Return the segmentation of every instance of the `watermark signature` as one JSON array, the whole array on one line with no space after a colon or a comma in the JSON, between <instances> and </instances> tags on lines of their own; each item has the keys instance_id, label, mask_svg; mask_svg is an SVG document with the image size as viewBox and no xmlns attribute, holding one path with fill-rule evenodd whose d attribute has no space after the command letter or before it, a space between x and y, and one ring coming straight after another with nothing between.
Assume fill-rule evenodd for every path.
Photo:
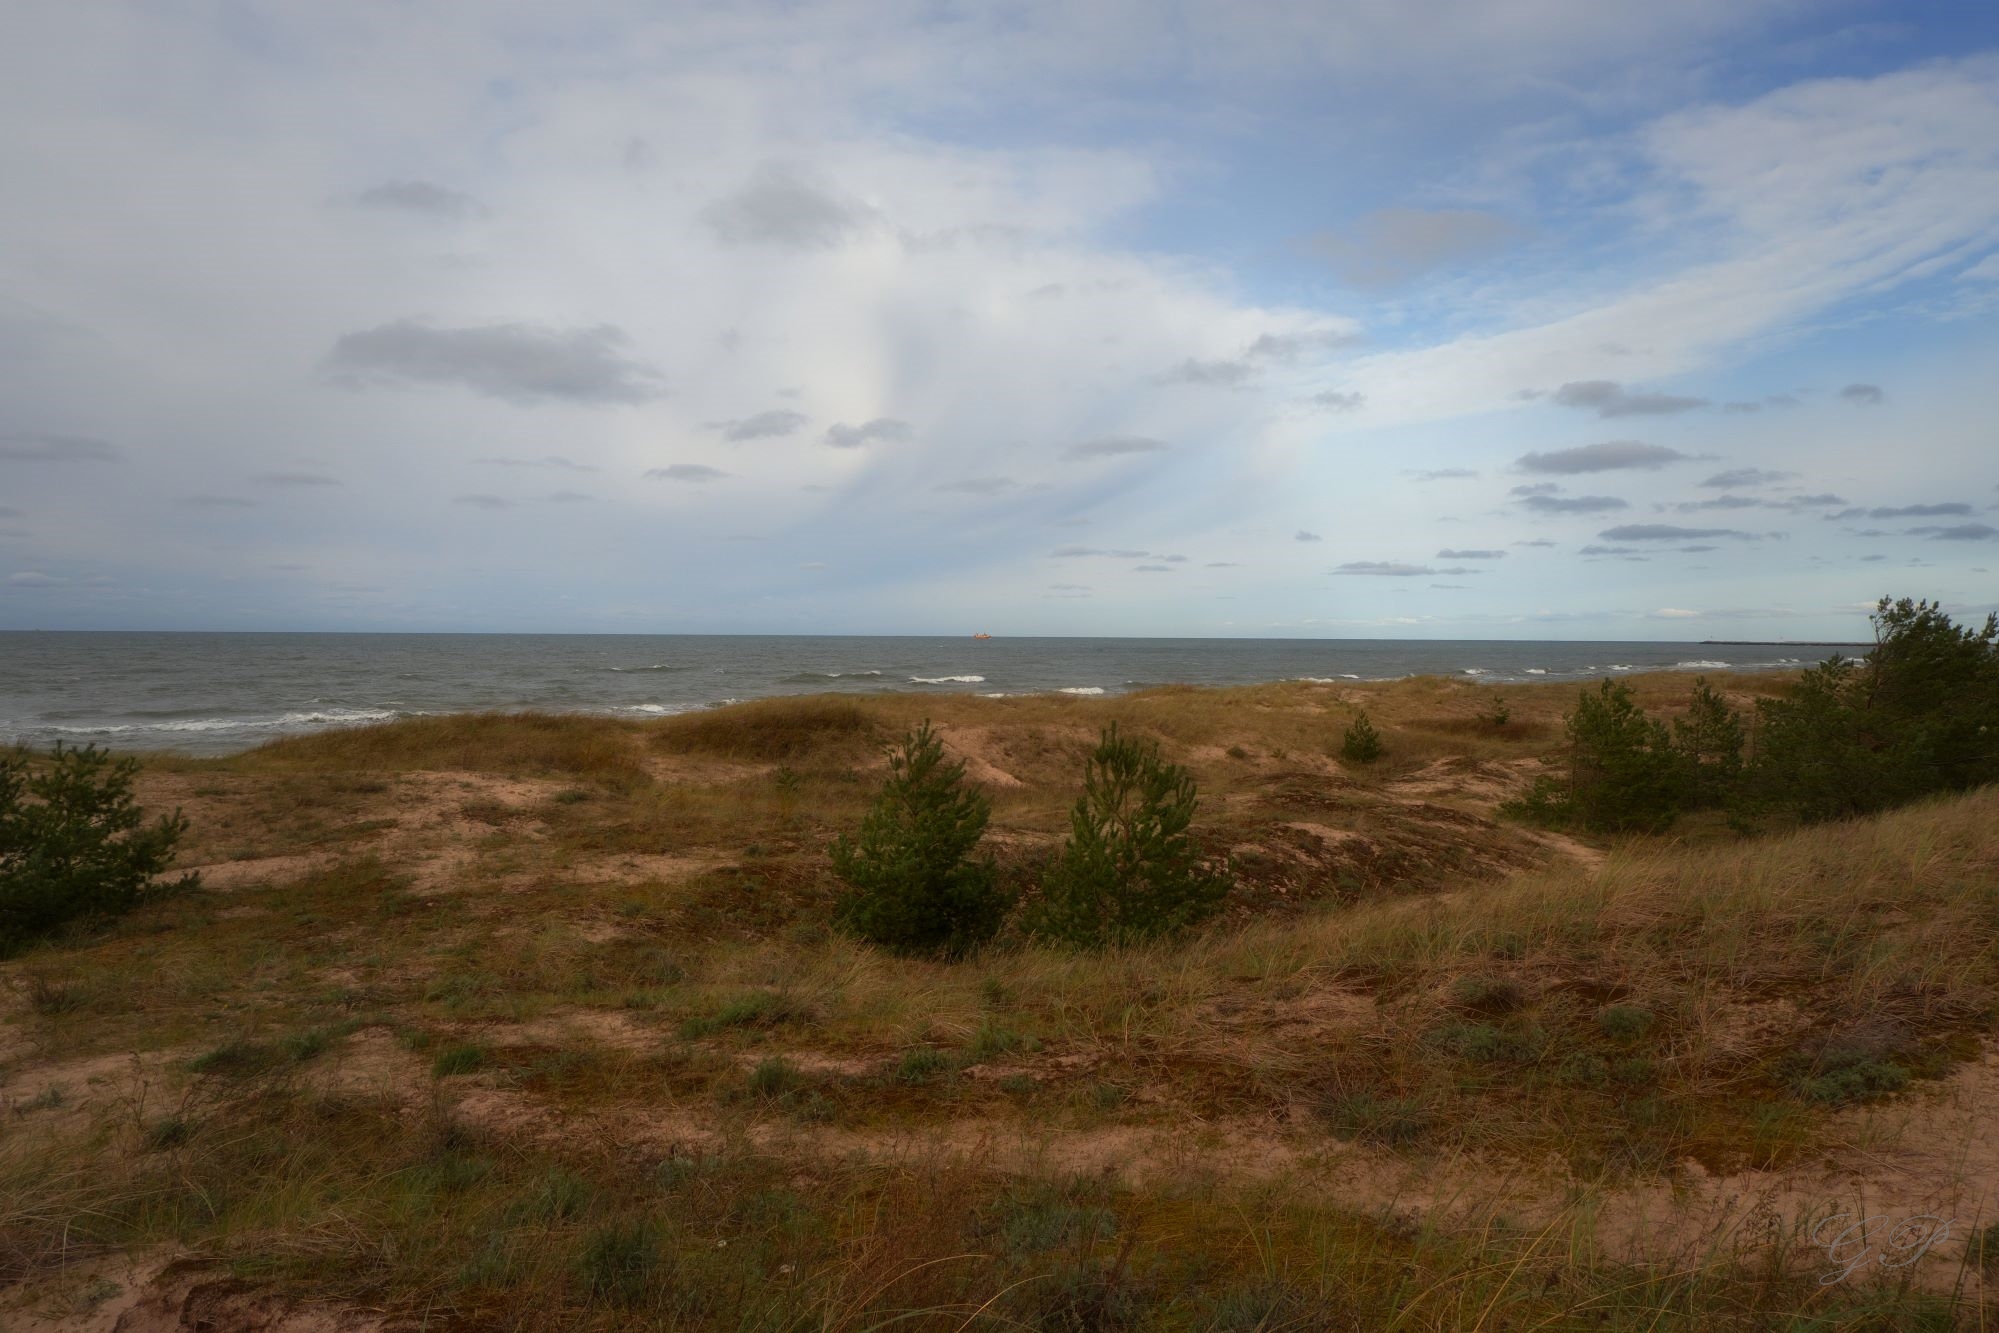
<instances>
[{"instance_id":1,"label":"watermark signature","mask_svg":"<svg viewBox=\"0 0 1999 1333\"><path fill-rule=\"evenodd\" d=\"M1811 1230L1811 1245L1823 1249L1836 1267L1820 1279L1821 1286L1837 1283L1871 1262L1886 1270L1911 1266L1947 1237L1955 1221L1932 1214L1915 1215L1896 1220L1886 1215L1864 1216L1854 1213L1836 1213L1822 1220Z\"/></svg>"}]
</instances>

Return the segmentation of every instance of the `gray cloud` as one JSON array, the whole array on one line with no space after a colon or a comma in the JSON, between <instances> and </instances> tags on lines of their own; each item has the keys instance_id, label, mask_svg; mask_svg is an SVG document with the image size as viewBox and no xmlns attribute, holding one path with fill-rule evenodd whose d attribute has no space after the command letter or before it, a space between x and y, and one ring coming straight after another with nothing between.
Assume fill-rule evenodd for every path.
<instances>
[{"instance_id":1,"label":"gray cloud","mask_svg":"<svg viewBox=\"0 0 1999 1333\"><path fill-rule=\"evenodd\" d=\"M722 431L724 439L732 442L781 437L793 434L810 420L803 414L787 409L772 409L741 419L707 423L710 428Z\"/></svg>"},{"instance_id":2,"label":"gray cloud","mask_svg":"<svg viewBox=\"0 0 1999 1333\"><path fill-rule=\"evenodd\" d=\"M1441 571L1427 566L1393 562L1371 561L1346 562L1331 572L1337 575L1396 577L1435 576L1452 571Z\"/></svg>"},{"instance_id":3,"label":"gray cloud","mask_svg":"<svg viewBox=\"0 0 1999 1333\"><path fill-rule=\"evenodd\" d=\"M1018 484L1012 478L995 476L971 478L955 482L938 485L934 489L939 492L958 493L980 496L992 496L1015 488Z\"/></svg>"},{"instance_id":4,"label":"gray cloud","mask_svg":"<svg viewBox=\"0 0 1999 1333\"><path fill-rule=\"evenodd\" d=\"M1351 346L1362 341L1359 334L1338 330L1309 330L1295 332L1260 335L1244 353L1248 358L1290 363L1312 354L1330 352Z\"/></svg>"},{"instance_id":5,"label":"gray cloud","mask_svg":"<svg viewBox=\"0 0 1999 1333\"><path fill-rule=\"evenodd\" d=\"M1723 412L1729 414L1752 414L1762 411L1763 404L1753 401L1729 401L1722 405Z\"/></svg>"},{"instance_id":6,"label":"gray cloud","mask_svg":"<svg viewBox=\"0 0 1999 1333\"><path fill-rule=\"evenodd\" d=\"M255 507L258 502L244 498L224 495L198 494L179 498L178 503L194 508L242 508Z\"/></svg>"},{"instance_id":7,"label":"gray cloud","mask_svg":"<svg viewBox=\"0 0 1999 1333\"><path fill-rule=\"evenodd\" d=\"M1293 541L1304 543L1315 543L1323 540L1319 534L1306 530L1301 529L1294 534Z\"/></svg>"},{"instance_id":8,"label":"gray cloud","mask_svg":"<svg viewBox=\"0 0 1999 1333\"><path fill-rule=\"evenodd\" d=\"M1080 558L1105 556L1124 559L1153 559L1153 553L1142 550L1116 549L1107 549L1077 546L1065 546L1050 553L1053 558Z\"/></svg>"},{"instance_id":9,"label":"gray cloud","mask_svg":"<svg viewBox=\"0 0 1999 1333\"><path fill-rule=\"evenodd\" d=\"M1605 546L1592 544L1579 548L1579 554L1586 556L1627 556L1639 554L1638 548Z\"/></svg>"},{"instance_id":10,"label":"gray cloud","mask_svg":"<svg viewBox=\"0 0 1999 1333\"><path fill-rule=\"evenodd\" d=\"M1840 397L1847 402L1858 405L1877 405L1885 401L1885 393L1879 386L1862 383L1855 383L1845 386L1840 392Z\"/></svg>"},{"instance_id":11,"label":"gray cloud","mask_svg":"<svg viewBox=\"0 0 1999 1333\"><path fill-rule=\"evenodd\" d=\"M514 501L488 494L469 494L456 497L450 502L455 505L491 511L513 508Z\"/></svg>"},{"instance_id":12,"label":"gray cloud","mask_svg":"<svg viewBox=\"0 0 1999 1333\"><path fill-rule=\"evenodd\" d=\"M1133 567L1135 572L1167 573L1174 572L1171 567L1166 565L1144 564Z\"/></svg>"},{"instance_id":13,"label":"gray cloud","mask_svg":"<svg viewBox=\"0 0 1999 1333\"><path fill-rule=\"evenodd\" d=\"M696 464L674 464L651 469L643 473L645 477L692 483L706 483L726 478L729 474L709 466Z\"/></svg>"},{"instance_id":14,"label":"gray cloud","mask_svg":"<svg viewBox=\"0 0 1999 1333\"><path fill-rule=\"evenodd\" d=\"M831 249L845 242L863 227L866 214L848 206L791 169L767 163L739 190L715 201L702 211L701 217L721 242L734 246L767 246L804 251Z\"/></svg>"},{"instance_id":15,"label":"gray cloud","mask_svg":"<svg viewBox=\"0 0 1999 1333\"><path fill-rule=\"evenodd\" d=\"M1793 478L1798 474L1790 472L1765 470L1752 467L1719 472L1698 483L1701 488L1722 489L1735 489L1767 485Z\"/></svg>"},{"instance_id":16,"label":"gray cloud","mask_svg":"<svg viewBox=\"0 0 1999 1333\"><path fill-rule=\"evenodd\" d=\"M827 445L837 448L858 448L874 442L892 442L908 440L913 431L909 423L895 418L882 417L870 420L857 426L841 422L829 427L824 437Z\"/></svg>"},{"instance_id":17,"label":"gray cloud","mask_svg":"<svg viewBox=\"0 0 1999 1333\"><path fill-rule=\"evenodd\" d=\"M1668 447L1631 440L1617 440L1549 452L1531 452L1518 459L1516 464L1522 471L1573 475L1612 470L1636 469L1655 470L1667 464L1684 460L1689 456Z\"/></svg>"},{"instance_id":18,"label":"gray cloud","mask_svg":"<svg viewBox=\"0 0 1999 1333\"><path fill-rule=\"evenodd\" d=\"M374 209L415 213L442 219L456 220L481 214L485 211L472 197L456 190L425 181L394 180L368 189L355 196L355 201L362 206Z\"/></svg>"},{"instance_id":19,"label":"gray cloud","mask_svg":"<svg viewBox=\"0 0 1999 1333\"><path fill-rule=\"evenodd\" d=\"M560 491L552 493L545 497L546 501L550 503L563 504L594 502L597 497L574 491Z\"/></svg>"},{"instance_id":20,"label":"gray cloud","mask_svg":"<svg viewBox=\"0 0 1999 1333\"><path fill-rule=\"evenodd\" d=\"M1479 476L1478 471L1462 468L1445 468L1446 469L1410 471L1403 474L1414 480L1421 482L1431 482L1450 479L1471 479Z\"/></svg>"},{"instance_id":21,"label":"gray cloud","mask_svg":"<svg viewBox=\"0 0 1999 1333\"><path fill-rule=\"evenodd\" d=\"M97 438L57 434L0 434L0 462L118 462L121 458L119 450L108 442Z\"/></svg>"},{"instance_id":22,"label":"gray cloud","mask_svg":"<svg viewBox=\"0 0 1999 1333\"><path fill-rule=\"evenodd\" d=\"M1726 495L1696 502L1683 502L1673 506L1678 512L1687 513L1714 510L1736 510L1750 508L1775 507L1760 499Z\"/></svg>"},{"instance_id":23,"label":"gray cloud","mask_svg":"<svg viewBox=\"0 0 1999 1333\"><path fill-rule=\"evenodd\" d=\"M486 457L472 460L475 464L508 467L546 468L579 472L594 472L598 470L595 466L577 462L562 456L550 455L539 458L529 459L506 457Z\"/></svg>"},{"instance_id":24,"label":"gray cloud","mask_svg":"<svg viewBox=\"0 0 1999 1333\"><path fill-rule=\"evenodd\" d=\"M1518 501L1522 507L1537 513L1550 514L1582 514L1601 513L1629 508L1628 503L1620 498L1605 496L1585 496L1567 497L1544 494L1531 494Z\"/></svg>"},{"instance_id":25,"label":"gray cloud","mask_svg":"<svg viewBox=\"0 0 1999 1333\"><path fill-rule=\"evenodd\" d=\"M610 324L559 330L515 323L447 329L404 320L341 336L326 360L326 369L333 382L349 388L408 385L456 385L516 404L552 400L594 404L631 404L654 399L662 393L658 372L624 353L630 339Z\"/></svg>"},{"instance_id":26,"label":"gray cloud","mask_svg":"<svg viewBox=\"0 0 1999 1333\"><path fill-rule=\"evenodd\" d=\"M1189 358L1155 377L1157 383L1168 385L1189 385L1232 388L1240 386L1255 374L1254 368L1245 362L1228 360L1204 360Z\"/></svg>"},{"instance_id":27,"label":"gray cloud","mask_svg":"<svg viewBox=\"0 0 1999 1333\"><path fill-rule=\"evenodd\" d=\"M1673 414L1703 408L1709 405L1707 399L1651 393L1631 393L1615 382L1603 380L1566 382L1554 392L1552 401L1561 406L1595 411L1600 418L1612 418L1628 416Z\"/></svg>"},{"instance_id":28,"label":"gray cloud","mask_svg":"<svg viewBox=\"0 0 1999 1333\"><path fill-rule=\"evenodd\" d=\"M1692 528L1663 524L1631 524L1608 529L1598 533L1599 537L1609 541L1690 541L1704 538L1725 537L1743 540L1760 540L1755 534L1733 529L1717 528Z\"/></svg>"},{"instance_id":29,"label":"gray cloud","mask_svg":"<svg viewBox=\"0 0 1999 1333\"><path fill-rule=\"evenodd\" d=\"M1439 550L1436 558L1448 560L1494 560L1506 558L1507 552L1501 550L1477 549L1447 549Z\"/></svg>"},{"instance_id":30,"label":"gray cloud","mask_svg":"<svg viewBox=\"0 0 1999 1333\"><path fill-rule=\"evenodd\" d=\"M1365 395L1358 392L1345 392L1333 390L1328 390L1313 394L1310 400L1314 405L1327 410L1344 412L1359 410L1365 403Z\"/></svg>"},{"instance_id":31,"label":"gray cloud","mask_svg":"<svg viewBox=\"0 0 1999 1333\"><path fill-rule=\"evenodd\" d=\"M298 471L278 471L252 475L251 480L262 485L290 488L333 486L341 484L337 478L321 473Z\"/></svg>"},{"instance_id":32,"label":"gray cloud","mask_svg":"<svg viewBox=\"0 0 1999 1333\"><path fill-rule=\"evenodd\" d=\"M1952 502L1944 503L1919 504L1896 507L1878 507L1867 510L1867 516L1874 519L1886 519L1916 517L1942 517L1969 516L1975 512L1974 507L1967 503Z\"/></svg>"},{"instance_id":33,"label":"gray cloud","mask_svg":"<svg viewBox=\"0 0 1999 1333\"><path fill-rule=\"evenodd\" d=\"M1423 210L1396 208L1377 211L1362 218L1348 235L1326 230L1306 237L1301 244L1306 252L1326 262L1351 286L1372 289L1392 287L1441 268L1492 253L1522 234L1520 227L1494 214L1469 210Z\"/></svg>"},{"instance_id":34,"label":"gray cloud","mask_svg":"<svg viewBox=\"0 0 1999 1333\"><path fill-rule=\"evenodd\" d=\"M1550 548L1558 544L1549 539L1529 539L1525 540L1518 540L1512 543L1512 546Z\"/></svg>"},{"instance_id":35,"label":"gray cloud","mask_svg":"<svg viewBox=\"0 0 1999 1333\"><path fill-rule=\"evenodd\" d=\"M52 575L39 571L24 571L8 576L7 585L14 587L49 587L66 585L70 580L62 577Z\"/></svg>"},{"instance_id":36,"label":"gray cloud","mask_svg":"<svg viewBox=\"0 0 1999 1333\"><path fill-rule=\"evenodd\" d=\"M1134 455L1167 451L1171 447L1163 441L1147 437L1131 436L1100 437L1077 444L1065 450L1065 456L1076 460Z\"/></svg>"},{"instance_id":37,"label":"gray cloud","mask_svg":"<svg viewBox=\"0 0 1999 1333\"><path fill-rule=\"evenodd\" d=\"M1517 485L1510 489L1510 494L1516 496L1552 495L1559 492L1563 489L1560 484L1550 482Z\"/></svg>"},{"instance_id":38,"label":"gray cloud","mask_svg":"<svg viewBox=\"0 0 1999 1333\"><path fill-rule=\"evenodd\" d=\"M1999 529L1983 523L1971 523L1941 527L1932 526L1909 529L1912 534L1927 536L1930 540L1969 541L1981 541L1999 537Z\"/></svg>"}]
</instances>

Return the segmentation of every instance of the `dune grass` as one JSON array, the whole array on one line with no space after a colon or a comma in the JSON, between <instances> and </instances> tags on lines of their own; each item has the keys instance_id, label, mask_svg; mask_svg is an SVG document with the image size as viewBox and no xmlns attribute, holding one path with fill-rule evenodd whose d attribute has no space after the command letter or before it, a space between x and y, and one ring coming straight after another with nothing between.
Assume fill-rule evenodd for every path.
<instances>
[{"instance_id":1,"label":"dune grass","mask_svg":"<svg viewBox=\"0 0 1999 1333\"><path fill-rule=\"evenodd\" d=\"M1980 1051L1999 991L1999 792L1985 791L1852 823L1745 839L1718 828L1599 845L1585 861L1493 820L1490 808L1550 750L1568 690L1510 688L1504 727L1479 721L1489 693L1440 681L1151 691L1117 700L794 700L644 724L527 716L427 719L285 742L230 759L153 765L154 797L191 802L197 850L282 861L0 963L0 1323L116 1250L187 1252L270 1289L468 1327L869 1329L1940 1328L1975 1317L1977 1288L1854 1278L1830 1287L1802 1235L1718 1232L1666 1253L1613 1254L1596 1228L1600 1203L1699 1162L1709 1172L1779 1171L1845 1141L1854 1109L1916 1096ZM857 819L879 778L877 743L924 714L996 771L994 843L1017 874L1052 846L1096 728L1115 717L1195 769L1210 843L1260 867L1233 916L1190 938L1093 955L1017 940L956 964L893 959L834 932L824 843ZM1417 1207L1364 1182L1401 1168L1464 1185L1456 1207ZM1362 705L1388 743L1384 764L1356 773L1328 757ZM1553 1163L1564 1187L1512 1194L1490 1182ZM1671 709L1692 680L1634 678L1649 707Z\"/></svg>"}]
</instances>

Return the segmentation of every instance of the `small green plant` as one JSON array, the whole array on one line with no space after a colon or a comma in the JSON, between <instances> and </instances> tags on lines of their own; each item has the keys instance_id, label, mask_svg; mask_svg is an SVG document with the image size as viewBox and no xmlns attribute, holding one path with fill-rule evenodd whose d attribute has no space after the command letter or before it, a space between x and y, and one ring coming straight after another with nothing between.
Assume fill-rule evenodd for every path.
<instances>
[{"instance_id":1,"label":"small green plant","mask_svg":"<svg viewBox=\"0 0 1999 1333\"><path fill-rule=\"evenodd\" d=\"M1605 1008L1598 1015L1597 1021L1599 1029L1607 1039L1620 1043L1629 1043L1639 1040L1649 1032L1654 1022L1654 1013L1642 1007L1629 1005L1613 1005Z\"/></svg>"},{"instance_id":2,"label":"small green plant","mask_svg":"<svg viewBox=\"0 0 1999 1333\"><path fill-rule=\"evenodd\" d=\"M751 991L729 1000L712 1015L690 1017L681 1023L679 1031L682 1038L691 1040L713 1035L732 1028L768 1028L807 1021L811 1018L811 1009L787 993L774 991Z\"/></svg>"},{"instance_id":3,"label":"small green plant","mask_svg":"<svg viewBox=\"0 0 1999 1333\"><path fill-rule=\"evenodd\" d=\"M1488 729L1497 731L1504 728L1511 720L1511 709L1501 694L1493 693L1487 706L1478 712L1477 720Z\"/></svg>"},{"instance_id":4,"label":"small green plant","mask_svg":"<svg viewBox=\"0 0 1999 1333\"><path fill-rule=\"evenodd\" d=\"M996 935L1011 905L991 858L974 859L972 853L990 818L990 804L981 793L965 785L963 762L947 763L942 744L926 719L889 753L889 776L855 838L839 837L830 848L834 872L852 888L836 909L836 920L857 936L898 952L960 957Z\"/></svg>"},{"instance_id":5,"label":"small green plant","mask_svg":"<svg viewBox=\"0 0 1999 1333\"><path fill-rule=\"evenodd\" d=\"M191 873L169 882L160 880L188 823L178 811L147 825L131 791L138 762L113 758L93 745L73 749L58 743L45 764L31 765L19 752L0 756L0 956L75 920L120 915L151 896L193 888L199 879Z\"/></svg>"},{"instance_id":6,"label":"small green plant","mask_svg":"<svg viewBox=\"0 0 1999 1333\"><path fill-rule=\"evenodd\" d=\"M929 1047L917 1047L905 1052L898 1063L896 1075L898 1081L907 1084L923 1084L951 1069L951 1060L943 1051Z\"/></svg>"},{"instance_id":7,"label":"small green plant","mask_svg":"<svg viewBox=\"0 0 1999 1333\"><path fill-rule=\"evenodd\" d=\"M585 1290L593 1300L629 1307L647 1305L661 1281L666 1268L659 1229L648 1221L609 1225L591 1233L578 1260L579 1274Z\"/></svg>"},{"instance_id":8,"label":"small green plant","mask_svg":"<svg viewBox=\"0 0 1999 1333\"><path fill-rule=\"evenodd\" d=\"M1423 1137L1430 1129L1433 1117L1421 1103L1409 1098L1375 1096L1371 1093L1361 1092L1335 1097L1324 1106L1323 1113L1334 1133L1342 1138L1362 1140L1390 1147L1405 1146Z\"/></svg>"},{"instance_id":9,"label":"small green plant","mask_svg":"<svg viewBox=\"0 0 1999 1333\"><path fill-rule=\"evenodd\" d=\"M760 1061L748 1076L746 1087L751 1098L761 1102L780 1102L799 1090L803 1082L800 1072L796 1066L782 1056L773 1056Z\"/></svg>"},{"instance_id":10,"label":"small green plant","mask_svg":"<svg viewBox=\"0 0 1999 1333\"><path fill-rule=\"evenodd\" d=\"M484 1048L474 1044L460 1044L447 1047L438 1054L432 1065L432 1076L439 1079L473 1073L483 1066L487 1055Z\"/></svg>"},{"instance_id":11,"label":"small green plant","mask_svg":"<svg viewBox=\"0 0 1999 1333\"><path fill-rule=\"evenodd\" d=\"M1170 934L1214 914L1231 887L1229 877L1205 864L1188 829L1199 806L1195 781L1182 767L1164 761L1155 743L1120 735L1114 723L1102 736L1085 769L1084 792L1071 812L1071 833L1043 885L1043 895L1029 924L1033 933L1082 947L1100 948Z\"/></svg>"},{"instance_id":12,"label":"small green plant","mask_svg":"<svg viewBox=\"0 0 1999 1333\"><path fill-rule=\"evenodd\" d=\"M1359 712L1344 733L1340 751L1340 758L1354 763L1369 764L1380 759L1386 751L1381 737L1364 712Z\"/></svg>"}]
</instances>

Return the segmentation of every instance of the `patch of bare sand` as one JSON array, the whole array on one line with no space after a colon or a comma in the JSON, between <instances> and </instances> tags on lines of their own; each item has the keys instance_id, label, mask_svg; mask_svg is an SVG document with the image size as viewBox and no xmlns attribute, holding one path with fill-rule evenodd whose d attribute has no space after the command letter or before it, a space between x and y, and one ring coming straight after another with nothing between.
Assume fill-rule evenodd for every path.
<instances>
[{"instance_id":1,"label":"patch of bare sand","mask_svg":"<svg viewBox=\"0 0 1999 1333\"><path fill-rule=\"evenodd\" d=\"M1516 765L1483 760L1467 756L1450 756L1438 759L1418 770L1386 785L1384 792L1394 798L1447 799L1467 802L1491 809L1524 793L1529 781Z\"/></svg>"},{"instance_id":2,"label":"patch of bare sand","mask_svg":"<svg viewBox=\"0 0 1999 1333\"><path fill-rule=\"evenodd\" d=\"M1947 1224L1957 1243L1937 1245L1944 1260L1908 1268L1920 1282L1946 1284L1957 1275L1954 1260L1970 1237L1999 1216L1999 1139L1991 1131L1999 1116L1999 1052L1989 1045L1982 1056L1941 1082L1883 1103L1842 1112L1833 1122L1834 1147L1820 1159L1788 1169L1713 1176L1689 1162L1674 1180L1635 1185L1609 1194L1595 1207L1596 1240L1612 1258L1639 1256L1657 1260L1691 1259L1722 1243L1764 1247L1788 1237L1809 1249L1815 1228L1823 1241L1866 1219L1881 1219L1849 1237L1841 1258L1827 1254L1828 1270L1845 1266L1867 1239L1874 1270L1883 1258L1897 1258L1888 1241L1897 1223L1925 1216Z\"/></svg>"},{"instance_id":3,"label":"patch of bare sand","mask_svg":"<svg viewBox=\"0 0 1999 1333\"><path fill-rule=\"evenodd\" d=\"M226 891L245 887L273 885L296 880L325 868L337 859L330 851L243 859L190 866L176 866L174 871L193 870L200 874L203 887Z\"/></svg>"},{"instance_id":4,"label":"patch of bare sand","mask_svg":"<svg viewBox=\"0 0 1999 1333\"><path fill-rule=\"evenodd\" d=\"M564 1047L585 1044L635 1053L650 1054L659 1052L668 1036L663 1030L647 1025L625 1010L571 1009L549 1014L527 1023L480 1027L475 1035L493 1046L523 1045Z\"/></svg>"},{"instance_id":5,"label":"patch of bare sand","mask_svg":"<svg viewBox=\"0 0 1999 1333\"><path fill-rule=\"evenodd\" d=\"M673 883L684 882L722 866L735 864L729 857L631 853L592 857L580 857L562 864L556 877L565 883L581 885L652 882Z\"/></svg>"},{"instance_id":6,"label":"patch of bare sand","mask_svg":"<svg viewBox=\"0 0 1999 1333\"><path fill-rule=\"evenodd\" d=\"M107 1257L80 1273L66 1273L40 1301L34 1291L5 1326L26 1333L185 1333L189 1330L211 1330L215 1333L379 1333L386 1325L381 1311L301 1301L265 1287L228 1277L211 1264L154 1253L145 1255Z\"/></svg>"},{"instance_id":7,"label":"patch of bare sand","mask_svg":"<svg viewBox=\"0 0 1999 1333\"><path fill-rule=\"evenodd\" d=\"M1018 788L1025 785L1020 778L998 766L994 761L999 755L994 736L994 727L946 726L935 729L949 756L964 762L967 777L980 784L1000 788Z\"/></svg>"}]
</instances>

